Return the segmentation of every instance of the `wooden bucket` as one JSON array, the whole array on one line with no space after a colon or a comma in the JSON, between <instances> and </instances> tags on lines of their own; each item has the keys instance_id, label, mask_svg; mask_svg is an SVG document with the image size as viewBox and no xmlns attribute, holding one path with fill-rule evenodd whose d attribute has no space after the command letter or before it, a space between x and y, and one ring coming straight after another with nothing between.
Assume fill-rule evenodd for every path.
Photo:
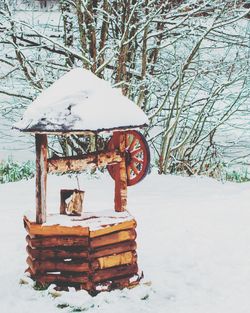
<instances>
[{"instance_id":1,"label":"wooden bucket","mask_svg":"<svg viewBox=\"0 0 250 313\"><path fill-rule=\"evenodd\" d=\"M74 215L79 216L82 214L83 210L84 191L76 189L61 189L60 194L60 214Z\"/></svg>"}]
</instances>

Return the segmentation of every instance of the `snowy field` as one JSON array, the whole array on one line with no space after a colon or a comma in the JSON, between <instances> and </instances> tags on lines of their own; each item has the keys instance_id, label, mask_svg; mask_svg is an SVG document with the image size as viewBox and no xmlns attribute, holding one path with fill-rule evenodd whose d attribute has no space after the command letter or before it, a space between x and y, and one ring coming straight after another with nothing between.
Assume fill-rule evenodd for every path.
<instances>
[{"instance_id":1,"label":"snowy field","mask_svg":"<svg viewBox=\"0 0 250 313\"><path fill-rule=\"evenodd\" d=\"M142 312L165 313L249 313L250 307L250 184L221 183L207 178L187 178L175 176L160 176L152 174L141 183L130 188L128 197L129 209L137 220L138 264L144 272L145 278L139 287L104 293L92 298L84 291L59 292L56 298L52 287L44 291L37 291L32 288L32 283L22 274L26 268L25 233L22 223L22 217L26 210L35 210L34 191L34 180L0 185L1 212L0 243L1 256L0 285L1 313L25 313L88 312L93 313L97 312L136 313ZM80 177L80 187L86 191L85 211L109 209L113 207L113 182L109 176L103 175L98 179ZM48 188L49 213L59 209L59 188L76 187L75 178L50 176ZM20 284L20 278L25 278L26 284Z\"/></svg>"}]
</instances>

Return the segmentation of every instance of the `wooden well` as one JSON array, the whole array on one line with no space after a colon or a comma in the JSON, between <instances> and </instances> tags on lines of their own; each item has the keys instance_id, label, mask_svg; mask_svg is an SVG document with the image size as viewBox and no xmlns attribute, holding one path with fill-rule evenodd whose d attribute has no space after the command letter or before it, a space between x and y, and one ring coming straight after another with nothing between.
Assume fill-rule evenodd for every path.
<instances>
[{"instance_id":1,"label":"wooden well","mask_svg":"<svg viewBox=\"0 0 250 313\"><path fill-rule=\"evenodd\" d=\"M75 220L70 216L72 226L63 226L63 223L56 225L45 224L41 225L31 221L26 217L24 217L24 225L28 233L26 238L28 258L27 257L28 270L32 277L39 285L44 286L53 283L62 288L73 287L86 290L92 294L105 290L128 287L136 285L140 279L138 271L136 248L136 221L127 211L121 219L119 212L116 216L115 211L110 218L113 220L112 224L101 225L102 218L106 221L107 217L101 215L84 218L84 214L81 218Z\"/></svg>"},{"instance_id":2,"label":"wooden well","mask_svg":"<svg viewBox=\"0 0 250 313\"><path fill-rule=\"evenodd\" d=\"M46 90L28 107L21 121L16 124L14 128L35 135L36 157L36 219L24 217L24 224L28 233L27 238L28 270L35 281L42 285L53 283L64 288L71 286L94 293L103 290L126 287L136 284L139 280L136 250L136 223L134 219L127 211L127 187L139 182L147 173L150 162L150 153L145 139L136 129L148 126L148 118L140 108L99 78L89 71L79 68L72 70L63 76ZM47 212L47 174L53 173L80 172L89 167L106 167L114 181L114 207L111 220L107 221L105 216L89 216L84 212L76 218L66 215L66 199L72 190L61 190L61 198L60 213L51 220L51 216ZM95 142L95 151L80 153L69 156L59 156L55 154L49 159L48 154L48 136L82 136L91 135ZM98 134L104 132L113 133L110 141L102 150L98 152ZM79 212L76 207L82 208L83 196L83 191L75 191L81 194L80 202L69 212ZM103 111L104 103L98 103L102 96L105 101L105 111ZM99 115L97 126L95 119ZM95 106L97 111L92 113Z\"/></svg>"},{"instance_id":3,"label":"wooden well","mask_svg":"<svg viewBox=\"0 0 250 313\"><path fill-rule=\"evenodd\" d=\"M47 134L36 134L36 220L24 216L24 225L28 233L26 238L28 255L27 259L28 271L33 279L42 287L52 283L63 289L70 287L87 290L91 295L101 291L134 286L139 282L140 278L137 262L136 245L136 220L126 211L127 199L127 175L125 161L125 140L126 132L118 131L113 133L113 143L111 149L98 154L89 154L79 157L63 157L47 158ZM81 170L90 165L96 167L110 164L114 165L114 179L115 183L114 194L114 208L111 212L107 223L107 216L97 213L90 215L84 212L79 216L72 216L66 215L64 204L65 198L73 191L69 190L61 190L61 202L60 213L53 217L53 222L49 221L52 216L46 213L47 174Z\"/></svg>"}]
</instances>

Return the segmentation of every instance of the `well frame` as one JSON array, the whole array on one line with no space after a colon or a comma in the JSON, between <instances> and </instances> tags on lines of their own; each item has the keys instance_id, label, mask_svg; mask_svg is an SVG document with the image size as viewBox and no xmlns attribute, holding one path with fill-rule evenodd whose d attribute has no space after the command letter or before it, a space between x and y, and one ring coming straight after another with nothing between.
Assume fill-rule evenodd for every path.
<instances>
[{"instance_id":1,"label":"well frame","mask_svg":"<svg viewBox=\"0 0 250 313\"><path fill-rule=\"evenodd\" d=\"M126 130L113 132L113 149L99 152L90 153L77 157L56 157L48 158L48 145L47 134L35 134L36 154L36 222L32 221L28 217L24 216L24 225L28 234L26 238L27 244L27 261L28 267L27 271L39 286L46 286L52 283L56 284L58 288L66 290L71 286L77 289L84 289L94 296L97 292L136 286L139 282L142 276L139 272L136 249L136 221L126 209L127 205L127 179L125 151ZM47 173L57 173L71 171L81 171L89 166L96 167L110 165L115 165L114 210L111 223L107 224L102 223L95 229L91 229L91 219L86 219L82 225L77 221L71 226L66 226L59 224L47 225ZM126 216L122 221L120 216L124 214ZM67 214L60 210L59 214Z\"/></svg>"},{"instance_id":2,"label":"well frame","mask_svg":"<svg viewBox=\"0 0 250 313\"><path fill-rule=\"evenodd\" d=\"M35 133L36 159L36 224L42 224L46 222L47 202L47 177L48 173L64 173L68 171L81 171L90 166L94 166L97 167L115 164L115 181L114 204L114 208L116 212L122 212L126 210L127 204L127 177L125 155L125 141L126 131L113 131L113 141L114 145L112 150L107 151L89 153L81 156L65 157L56 157L48 158L48 141L47 136L49 133ZM63 135L72 134L74 132L64 133Z\"/></svg>"}]
</instances>

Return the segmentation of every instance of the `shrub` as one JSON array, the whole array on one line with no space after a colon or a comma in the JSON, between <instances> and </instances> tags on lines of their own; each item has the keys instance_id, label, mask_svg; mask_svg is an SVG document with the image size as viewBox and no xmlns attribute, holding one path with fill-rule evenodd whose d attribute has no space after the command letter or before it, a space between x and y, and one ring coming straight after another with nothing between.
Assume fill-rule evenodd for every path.
<instances>
[{"instance_id":1,"label":"shrub","mask_svg":"<svg viewBox=\"0 0 250 313\"><path fill-rule=\"evenodd\" d=\"M4 161L0 162L0 183L15 182L24 179L28 179L33 177L35 173L35 167L34 162L28 161L21 163L14 162L10 157L7 161Z\"/></svg>"}]
</instances>

